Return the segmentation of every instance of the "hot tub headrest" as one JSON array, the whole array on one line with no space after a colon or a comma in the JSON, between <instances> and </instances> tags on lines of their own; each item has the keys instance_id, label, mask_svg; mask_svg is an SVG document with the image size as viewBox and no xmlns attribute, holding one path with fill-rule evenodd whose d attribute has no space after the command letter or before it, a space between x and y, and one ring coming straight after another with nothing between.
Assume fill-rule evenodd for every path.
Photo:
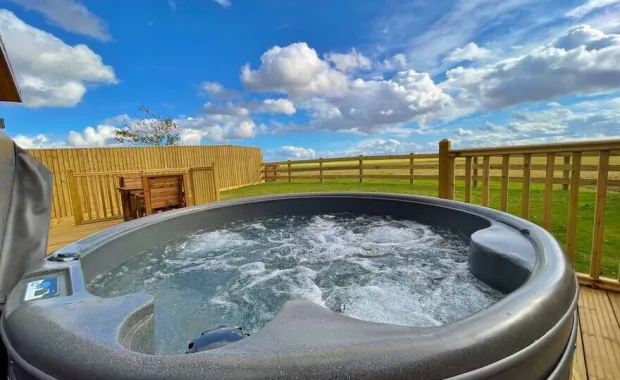
<instances>
[{"instance_id":1,"label":"hot tub headrest","mask_svg":"<svg viewBox=\"0 0 620 380\"><path fill-rule=\"evenodd\" d=\"M45 256L46 252L50 219L52 187L50 171L33 157L14 143L4 132L0 131L0 305L4 304L7 296L29 267L35 262Z\"/></svg>"}]
</instances>

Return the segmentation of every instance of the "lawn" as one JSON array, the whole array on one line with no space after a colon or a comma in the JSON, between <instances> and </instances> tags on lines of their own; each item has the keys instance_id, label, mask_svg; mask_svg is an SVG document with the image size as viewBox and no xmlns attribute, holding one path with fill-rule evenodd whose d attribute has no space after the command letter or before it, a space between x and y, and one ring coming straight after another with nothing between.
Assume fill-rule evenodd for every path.
<instances>
[{"instance_id":1,"label":"lawn","mask_svg":"<svg viewBox=\"0 0 620 380\"><path fill-rule=\"evenodd\" d=\"M305 192L355 191L413 194L432 196L437 196L437 181L429 180L416 180L415 185L410 185L407 180L364 180L363 184L351 179L331 179L322 184L315 180L296 179L293 183L282 182L260 184L223 192L222 199L229 199L274 194ZM610 192L607 197L603 258L603 276L617 278L618 272L620 241L620 193ZM575 269L580 272L589 272L595 197L596 193L594 189L584 188L580 192L580 203L577 227L577 252L575 262ZM563 246L565 245L569 192L561 189L561 185L556 185L553 195L551 232ZM530 221L542 225L543 218L544 184L531 184ZM519 216L521 211L521 184L513 183L509 185L508 212ZM500 183L490 182L490 207L498 209L500 200ZM456 182L456 199L462 201L464 197L464 182ZM472 203L481 204L481 186L472 190Z\"/></svg>"}]
</instances>

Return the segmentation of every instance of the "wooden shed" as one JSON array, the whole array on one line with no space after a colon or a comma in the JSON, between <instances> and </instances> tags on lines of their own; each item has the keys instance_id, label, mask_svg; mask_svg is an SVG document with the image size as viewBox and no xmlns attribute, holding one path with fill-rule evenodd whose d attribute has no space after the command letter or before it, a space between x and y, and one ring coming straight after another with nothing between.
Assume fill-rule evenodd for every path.
<instances>
[{"instance_id":1,"label":"wooden shed","mask_svg":"<svg viewBox=\"0 0 620 380\"><path fill-rule=\"evenodd\" d=\"M13 73L4 44L0 36L0 101L7 102L22 102L22 101L18 86L15 80Z\"/></svg>"}]
</instances>

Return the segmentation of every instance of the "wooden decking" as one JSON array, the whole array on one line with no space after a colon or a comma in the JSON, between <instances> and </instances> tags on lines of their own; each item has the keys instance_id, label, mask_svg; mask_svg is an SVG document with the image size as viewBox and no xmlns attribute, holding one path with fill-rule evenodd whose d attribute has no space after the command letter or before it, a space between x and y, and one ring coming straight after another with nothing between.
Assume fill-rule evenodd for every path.
<instances>
[{"instance_id":1,"label":"wooden decking","mask_svg":"<svg viewBox=\"0 0 620 380\"><path fill-rule=\"evenodd\" d=\"M616 293L593 289L588 287L581 287L579 302L580 328L573 366L573 380L620 380L620 293ZM48 246L48 253L70 243L122 222L122 218L98 223L75 226L67 224L61 225L54 225L50 231Z\"/></svg>"}]
</instances>

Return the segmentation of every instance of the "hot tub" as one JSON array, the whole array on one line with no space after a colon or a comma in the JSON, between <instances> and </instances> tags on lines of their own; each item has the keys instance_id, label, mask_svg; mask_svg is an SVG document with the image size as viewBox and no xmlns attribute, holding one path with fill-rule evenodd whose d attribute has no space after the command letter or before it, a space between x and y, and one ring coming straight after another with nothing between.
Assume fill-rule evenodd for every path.
<instances>
[{"instance_id":1,"label":"hot tub","mask_svg":"<svg viewBox=\"0 0 620 380\"><path fill-rule=\"evenodd\" d=\"M473 205L425 197L374 193L312 193L242 199L166 212L119 225L58 250L53 256L34 265L11 292L1 319L1 331L16 378L63 379L340 379L569 379L576 338L578 284L574 272L554 238L537 225L504 213ZM219 348L192 354L166 355L156 354L154 339L154 299L149 293L136 293L106 298L95 296L86 289L95 279L149 248L201 229L213 229L231 222L284 215L344 214L385 216L458 231L468 238L467 265L471 274L487 285L506 294L500 300L468 316L439 326L415 327L365 321L336 312L306 300L291 300L283 304L275 317L250 336Z\"/></svg>"}]
</instances>

